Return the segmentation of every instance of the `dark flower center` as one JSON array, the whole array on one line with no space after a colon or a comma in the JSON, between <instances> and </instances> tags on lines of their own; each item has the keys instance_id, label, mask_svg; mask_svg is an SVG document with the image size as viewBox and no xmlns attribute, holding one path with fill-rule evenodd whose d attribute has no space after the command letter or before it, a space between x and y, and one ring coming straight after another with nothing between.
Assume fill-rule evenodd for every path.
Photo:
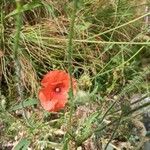
<instances>
[{"instance_id":1,"label":"dark flower center","mask_svg":"<svg viewBox=\"0 0 150 150\"><path fill-rule=\"evenodd\" d=\"M60 87L56 87L55 90L56 93L60 93L61 92L61 88Z\"/></svg>"}]
</instances>

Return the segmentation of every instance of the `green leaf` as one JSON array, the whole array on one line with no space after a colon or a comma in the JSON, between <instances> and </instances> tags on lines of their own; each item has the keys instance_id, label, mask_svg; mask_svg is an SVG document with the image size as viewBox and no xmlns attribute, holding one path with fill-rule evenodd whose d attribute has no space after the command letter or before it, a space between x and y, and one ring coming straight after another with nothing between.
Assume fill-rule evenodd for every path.
<instances>
[{"instance_id":1,"label":"green leaf","mask_svg":"<svg viewBox=\"0 0 150 150\"><path fill-rule=\"evenodd\" d=\"M31 2L26 4L22 6L21 12L28 11L29 10L33 10L33 9L41 6L42 4L41 5L40 1L33 1ZM7 14L5 18L7 18L11 16L16 15L18 12L18 10L16 9L10 13L8 15Z\"/></svg>"},{"instance_id":2,"label":"green leaf","mask_svg":"<svg viewBox=\"0 0 150 150\"><path fill-rule=\"evenodd\" d=\"M87 128L89 129L91 127L92 123L96 121L97 117L99 116L99 112L95 112L93 113L88 117L83 125L84 126L85 125L84 131L85 130L86 132Z\"/></svg>"},{"instance_id":3,"label":"green leaf","mask_svg":"<svg viewBox=\"0 0 150 150\"><path fill-rule=\"evenodd\" d=\"M85 121L82 126L82 127L80 132L81 133L76 136L76 140L78 144L79 145L86 140L92 135L93 131L92 127L93 123L97 120L97 117L101 114L99 112L95 112L89 116Z\"/></svg>"},{"instance_id":4,"label":"green leaf","mask_svg":"<svg viewBox=\"0 0 150 150\"><path fill-rule=\"evenodd\" d=\"M31 142L26 139L27 138L22 138L18 143L13 149L14 150L27 150Z\"/></svg>"},{"instance_id":5,"label":"green leaf","mask_svg":"<svg viewBox=\"0 0 150 150\"><path fill-rule=\"evenodd\" d=\"M91 23L87 22L83 23L85 24L79 24L75 26L76 29L80 31L84 31L88 29L90 27Z\"/></svg>"},{"instance_id":6,"label":"green leaf","mask_svg":"<svg viewBox=\"0 0 150 150\"><path fill-rule=\"evenodd\" d=\"M24 101L19 103L19 104L16 105L11 108L10 107L10 111L13 111L27 107L32 106L39 103L38 102L38 101L39 100L30 98L25 100Z\"/></svg>"},{"instance_id":7,"label":"green leaf","mask_svg":"<svg viewBox=\"0 0 150 150\"><path fill-rule=\"evenodd\" d=\"M84 91L79 90L76 95L74 101L74 103L79 105L83 105L88 102L90 102L91 98L90 100L90 94Z\"/></svg>"},{"instance_id":8,"label":"green leaf","mask_svg":"<svg viewBox=\"0 0 150 150\"><path fill-rule=\"evenodd\" d=\"M63 140L63 145L62 150L68 150L69 148L69 144L68 146L69 140L69 135L66 133Z\"/></svg>"}]
</instances>

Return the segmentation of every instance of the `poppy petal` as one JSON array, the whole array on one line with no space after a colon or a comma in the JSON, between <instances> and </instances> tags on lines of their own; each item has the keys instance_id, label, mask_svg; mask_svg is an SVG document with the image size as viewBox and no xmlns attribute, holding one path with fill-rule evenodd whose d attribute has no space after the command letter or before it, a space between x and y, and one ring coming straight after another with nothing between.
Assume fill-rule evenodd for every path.
<instances>
[{"instance_id":1,"label":"poppy petal","mask_svg":"<svg viewBox=\"0 0 150 150\"><path fill-rule=\"evenodd\" d=\"M39 98L42 106L45 110L50 111L58 111L65 107L65 105L67 102L68 98L68 94L70 86L70 78L69 74L62 70L54 70L56 71L51 71L46 74L43 78L41 82L42 87L39 92ZM77 84L75 79L73 78L72 77L73 85L73 93L75 94L76 92Z\"/></svg>"},{"instance_id":2,"label":"poppy petal","mask_svg":"<svg viewBox=\"0 0 150 150\"><path fill-rule=\"evenodd\" d=\"M43 94L44 93L40 91L39 94L39 98L42 106L45 110L49 111L54 110L55 106L57 102L57 100L53 101L47 100L46 96Z\"/></svg>"},{"instance_id":3,"label":"poppy petal","mask_svg":"<svg viewBox=\"0 0 150 150\"><path fill-rule=\"evenodd\" d=\"M41 84L44 88L45 87L50 83L55 83L56 82L57 84L58 81L62 81L68 78L68 74L64 71L56 70L52 71L51 71L46 74L43 78L41 82Z\"/></svg>"}]
</instances>

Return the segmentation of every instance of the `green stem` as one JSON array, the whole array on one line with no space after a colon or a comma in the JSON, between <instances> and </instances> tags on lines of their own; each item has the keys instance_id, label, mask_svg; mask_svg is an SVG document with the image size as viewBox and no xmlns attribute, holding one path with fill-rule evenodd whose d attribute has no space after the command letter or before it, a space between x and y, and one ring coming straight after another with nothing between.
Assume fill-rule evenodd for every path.
<instances>
[{"instance_id":1,"label":"green stem","mask_svg":"<svg viewBox=\"0 0 150 150\"><path fill-rule=\"evenodd\" d=\"M145 14L136 18L125 23L115 27L115 28L110 29L98 34L93 36L93 37L88 38L88 40L91 39L95 38L102 35L110 32L123 27L135 22L145 17L150 15L150 12L149 12Z\"/></svg>"},{"instance_id":2,"label":"green stem","mask_svg":"<svg viewBox=\"0 0 150 150\"><path fill-rule=\"evenodd\" d=\"M72 72L73 70L72 65L72 61L73 45L73 41L74 31L75 17L76 19L77 4L78 0L74 0L74 8L71 22L70 27L69 35L68 46L68 63L69 67L68 69L70 77L70 89L69 94L70 104L70 108L69 123L70 128L69 126L70 129L71 127L71 120L73 112L73 89L72 76Z\"/></svg>"},{"instance_id":3,"label":"green stem","mask_svg":"<svg viewBox=\"0 0 150 150\"><path fill-rule=\"evenodd\" d=\"M93 133L93 131L91 130L87 132L89 133L85 136L81 135L83 136L77 136L75 140L78 146L79 146L85 141L89 138L90 138L90 137ZM104 114L103 117L102 116L100 123L99 121L99 126L102 122L103 124L103 121L107 115L114 106L116 104L116 100L107 110Z\"/></svg>"},{"instance_id":4,"label":"green stem","mask_svg":"<svg viewBox=\"0 0 150 150\"><path fill-rule=\"evenodd\" d=\"M19 59L20 50L19 49L19 43L21 30L22 24L22 17L21 12L22 8L21 4L21 0L16 0L16 5L17 9L16 7L18 13L16 15L16 31L14 41L13 54L15 65L15 72L16 74L15 79L17 91L18 96L18 100L21 101L22 106L22 110L23 116L25 120L28 125L28 126L32 126L29 121L25 111L24 109L23 102L24 98L23 91L22 79L21 74L21 65Z\"/></svg>"},{"instance_id":5,"label":"green stem","mask_svg":"<svg viewBox=\"0 0 150 150\"><path fill-rule=\"evenodd\" d=\"M122 113L121 113L120 117L114 120L106 125L102 126L102 127L97 129L93 131L89 131L89 132L85 138L79 139L76 140L78 145L80 145L89 138L91 137L94 132L101 132L101 131L106 129L108 127L115 124L117 121L118 123L111 137L111 140L114 136L114 134L115 134L118 127L120 123L120 121L124 121L125 120L129 117L135 112L143 108L150 106L150 102L149 102L147 103L146 103L129 111L130 112ZM109 112L108 110L110 110L114 104L112 104L110 108L107 110L104 116L106 116L107 112Z\"/></svg>"},{"instance_id":6,"label":"green stem","mask_svg":"<svg viewBox=\"0 0 150 150\"><path fill-rule=\"evenodd\" d=\"M77 7L78 0L74 0L74 5L73 14L72 14L70 27L68 41L68 47L67 51L68 55L67 54L68 66L69 66L68 69L69 74L70 78L70 83L69 98L70 102L69 100L70 107L69 118L67 126L68 124L68 130L66 134L66 138L68 138L68 140L65 140L65 142L63 148L64 149L66 149L66 145L69 145L70 137L70 133L72 133L71 130L72 123L70 122L72 122L73 108L74 108L73 101L73 96L74 98L73 92L73 88L72 73L73 72L72 61L73 45L74 28L74 27L76 15ZM67 147L68 149L68 146Z\"/></svg>"},{"instance_id":7,"label":"green stem","mask_svg":"<svg viewBox=\"0 0 150 150\"><path fill-rule=\"evenodd\" d=\"M17 15L16 13L16 31L14 41L14 55L13 53L15 64L16 80L16 85L18 94L19 98L18 96L19 100L21 100L22 102L23 98L23 89L21 81L21 65L19 61L19 45L20 33L22 25L21 12L21 5L19 0L16 0L16 5L18 13Z\"/></svg>"},{"instance_id":8,"label":"green stem","mask_svg":"<svg viewBox=\"0 0 150 150\"><path fill-rule=\"evenodd\" d=\"M135 112L143 108L150 106L150 102L146 103L140 106L135 108L128 112L124 114L122 114L122 121L129 117L130 116ZM118 121L118 118L114 120L108 124L100 128L95 130L94 132L99 132L112 125L117 122L115 121Z\"/></svg>"},{"instance_id":9,"label":"green stem","mask_svg":"<svg viewBox=\"0 0 150 150\"><path fill-rule=\"evenodd\" d=\"M121 122L122 116L122 114L121 114L118 121L116 126L111 136L104 149L104 150L108 150L107 149L110 143L113 139L116 133Z\"/></svg>"}]
</instances>

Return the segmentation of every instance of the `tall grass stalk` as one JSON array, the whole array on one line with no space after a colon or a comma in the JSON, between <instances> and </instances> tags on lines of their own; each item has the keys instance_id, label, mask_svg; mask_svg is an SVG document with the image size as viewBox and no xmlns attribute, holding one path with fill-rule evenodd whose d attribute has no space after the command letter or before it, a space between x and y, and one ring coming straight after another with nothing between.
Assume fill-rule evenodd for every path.
<instances>
[{"instance_id":1,"label":"tall grass stalk","mask_svg":"<svg viewBox=\"0 0 150 150\"><path fill-rule=\"evenodd\" d=\"M14 50L13 52L15 64L16 82L17 92L19 100L22 101L23 99L23 86L21 82L21 65L19 61L19 52L20 54L19 47L19 43L20 35L22 24L21 9L21 4L19 0L16 0L16 5L18 13L16 15L16 32L14 40L14 46L13 50Z\"/></svg>"},{"instance_id":2,"label":"tall grass stalk","mask_svg":"<svg viewBox=\"0 0 150 150\"><path fill-rule=\"evenodd\" d=\"M123 27L135 22L145 17L150 15L150 12L147 13L143 15L141 15L141 16L131 20L132 21L129 21L121 25L117 26L116 27L105 31L101 33L95 35L89 38L88 39L88 40L91 39L95 38L99 36L110 32Z\"/></svg>"},{"instance_id":3,"label":"tall grass stalk","mask_svg":"<svg viewBox=\"0 0 150 150\"><path fill-rule=\"evenodd\" d=\"M74 98L73 91L73 87L72 74L73 70L72 65L72 58L73 48L73 44L74 28L75 20L76 16L77 6L78 0L74 0L74 6L73 13L71 19L70 29L69 33L68 48L68 52L67 50L68 54L67 56L68 62L68 67L69 65L68 69L70 77L70 90L69 92L70 106L69 118L68 123L68 133L72 132L71 131L72 120L73 108L74 108L73 101L73 96ZM68 139L67 142L69 142Z\"/></svg>"},{"instance_id":4,"label":"tall grass stalk","mask_svg":"<svg viewBox=\"0 0 150 150\"><path fill-rule=\"evenodd\" d=\"M67 56L68 60L69 69L68 67L68 69L70 77L70 89L69 94L70 98L69 96L70 100L70 113L69 122L71 123L72 114L73 110L73 89L72 74L73 69L72 66L72 59L73 47L73 43L74 27L75 19L76 17L77 3L78 0L74 0L74 9L73 14L71 20L69 35L68 46L68 58Z\"/></svg>"},{"instance_id":5,"label":"tall grass stalk","mask_svg":"<svg viewBox=\"0 0 150 150\"><path fill-rule=\"evenodd\" d=\"M112 134L104 149L105 150L107 150L109 145L113 139L118 129L120 124L121 124L122 114L121 112L121 114L116 125Z\"/></svg>"},{"instance_id":6,"label":"tall grass stalk","mask_svg":"<svg viewBox=\"0 0 150 150\"><path fill-rule=\"evenodd\" d=\"M132 39L132 41L124 41L126 42L120 41L122 42L118 41L108 41L94 40L88 40L76 39L71 40L74 42L72 43L85 43L100 44L109 44L124 45L149 45L150 43L149 41L141 42L136 42L135 40L135 43ZM61 38L49 37L51 38L47 37L39 37L43 40L54 40L62 42L67 42L70 43L68 41L70 40L65 38Z\"/></svg>"},{"instance_id":7,"label":"tall grass stalk","mask_svg":"<svg viewBox=\"0 0 150 150\"><path fill-rule=\"evenodd\" d=\"M21 101L22 107L23 109L22 110L23 116L28 126L31 126L29 122L28 118L24 109L23 104L24 97L23 90L24 90L22 82L22 77L21 72L22 70L20 61L19 56L20 52L21 53L19 49L19 44L21 31L22 23L22 9L21 2L20 0L16 0L16 8L18 13L16 15L16 32L15 36L14 41L13 55L15 64L15 74L16 72L15 76L16 80L15 79L16 84L18 100Z\"/></svg>"}]
</instances>

